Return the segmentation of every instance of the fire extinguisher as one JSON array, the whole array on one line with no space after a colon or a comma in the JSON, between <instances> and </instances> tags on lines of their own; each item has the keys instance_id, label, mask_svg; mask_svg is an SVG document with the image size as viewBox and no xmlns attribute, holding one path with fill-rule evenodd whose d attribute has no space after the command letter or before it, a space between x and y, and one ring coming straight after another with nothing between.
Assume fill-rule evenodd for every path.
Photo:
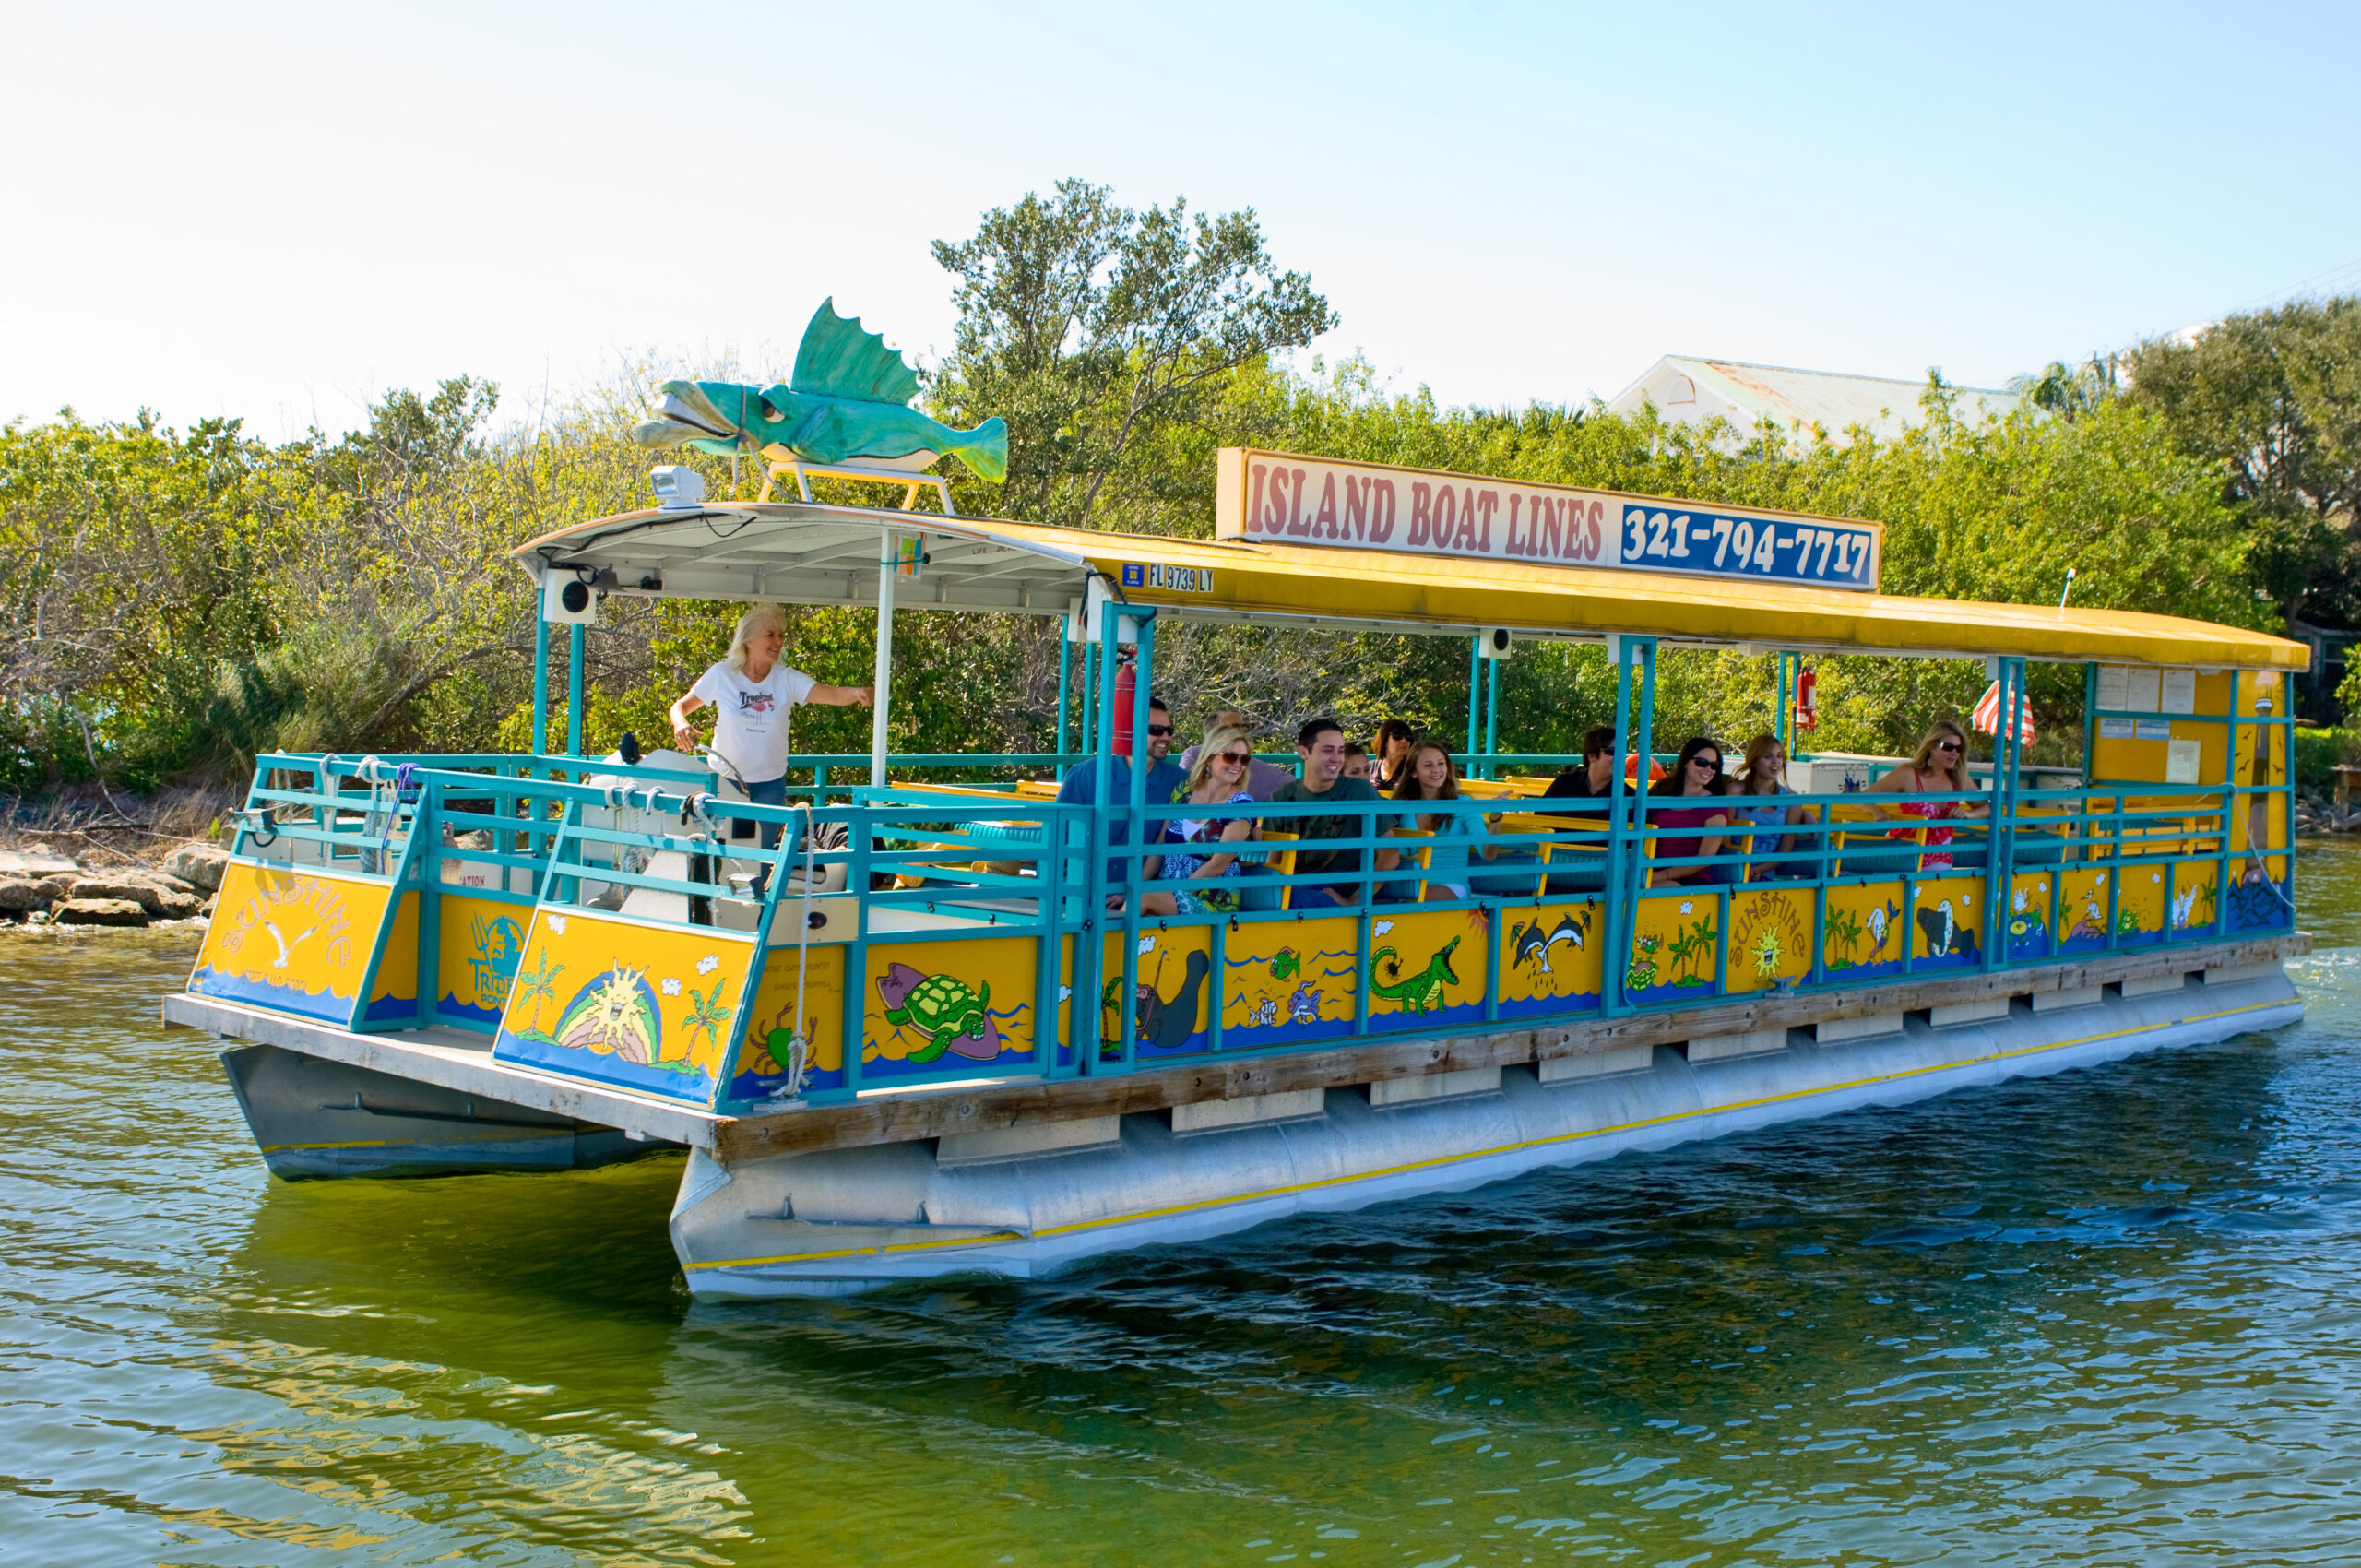
<instances>
[{"instance_id":1,"label":"fire extinguisher","mask_svg":"<svg viewBox=\"0 0 2361 1568\"><path fill-rule=\"evenodd\" d=\"M1133 707L1136 695L1137 679L1133 655L1128 651L1119 653L1119 669L1114 686L1113 754L1129 758L1133 753Z\"/></svg>"},{"instance_id":2,"label":"fire extinguisher","mask_svg":"<svg viewBox=\"0 0 2361 1568\"><path fill-rule=\"evenodd\" d=\"M1807 668L1799 671L1797 678L1795 703L1795 724L1800 730L1811 730L1817 727L1816 704L1817 677L1814 671Z\"/></svg>"}]
</instances>

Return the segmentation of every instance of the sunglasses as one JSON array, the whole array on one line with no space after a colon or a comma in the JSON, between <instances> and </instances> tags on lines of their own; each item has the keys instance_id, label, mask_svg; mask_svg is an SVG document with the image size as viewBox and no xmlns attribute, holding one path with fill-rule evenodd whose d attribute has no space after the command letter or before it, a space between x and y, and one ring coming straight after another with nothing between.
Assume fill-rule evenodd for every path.
<instances>
[{"instance_id":1,"label":"sunglasses","mask_svg":"<svg viewBox=\"0 0 2361 1568\"><path fill-rule=\"evenodd\" d=\"M1174 726L1168 724L1161 725L1150 724L1145 731L1152 737L1170 737L1174 732Z\"/></svg>"},{"instance_id":2,"label":"sunglasses","mask_svg":"<svg viewBox=\"0 0 2361 1568\"><path fill-rule=\"evenodd\" d=\"M1938 751L1956 753L1962 749L1961 742L1954 740L1941 742L1934 748Z\"/></svg>"},{"instance_id":3,"label":"sunglasses","mask_svg":"<svg viewBox=\"0 0 2361 1568\"><path fill-rule=\"evenodd\" d=\"M1251 754L1236 753L1226 753L1220 754L1217 760L1226 764L1236 766L1245 766L1252 761Z\"/></svg>"},{"instance_id":4,"label":"sunglasses","mask_svg":"<svg viewBox=\"0 0 2361 1568\"><path fill-rule=\"evenodd\" d=\"M1691 767L1702 767L1710 771L1718 771L1721 765L1719 758L1701 755L1691 758Z\"/></svg>"}]
</instances>

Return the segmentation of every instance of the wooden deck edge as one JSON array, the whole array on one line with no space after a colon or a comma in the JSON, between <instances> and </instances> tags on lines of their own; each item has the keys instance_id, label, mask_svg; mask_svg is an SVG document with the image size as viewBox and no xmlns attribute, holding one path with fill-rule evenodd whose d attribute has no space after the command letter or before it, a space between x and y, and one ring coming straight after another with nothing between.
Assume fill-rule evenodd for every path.
<instances>
[{"instance_id":1,"label":"wooden deck edge","mask_svg":"<svg viewBox=\"0 0 2361 1568\"><path fill-rule=\"evenodd\" d=\"M1176 1105L1497 1066L1849 1017L1901 1013L1987 998L2089 987L2154 975L2281 960L2310 952L2311 935L2299 932L2215 944L2106 955L2047 965L1800 995L1766 992L1750 1002L1439 1039L1394 1041L1275 1056L1219 1059L1119 1076L1018 1081L980 1089L923 1091L724 1121L714 1129L713 1154L723 1163L1004 1128L1025 1123L1160 1111Z\"/></svg>"}]
</instances>

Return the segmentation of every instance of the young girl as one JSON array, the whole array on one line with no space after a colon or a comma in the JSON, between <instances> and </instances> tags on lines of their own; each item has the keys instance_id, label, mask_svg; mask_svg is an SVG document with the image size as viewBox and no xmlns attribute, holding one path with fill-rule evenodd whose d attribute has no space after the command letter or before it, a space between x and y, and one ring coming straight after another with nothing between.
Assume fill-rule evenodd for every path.
<instances>
[{"instance_id":1,"label":"young girl","mask_svg":"<svg viewBox=\"0 0 2361 1568\"><path fill-rule=\"evenodd\" d=\"M1671 861L1721 854L1729 821L1728 809L1721 803L1717 787L1721 771L1721 747L1710 738L1695 737L1685 743L1671 773L1649 789L1650 797L1706 803L1657 806L1652 798L1647 809L1648 825L1668 830L1681 830L1682 836L1658 837L1655 848L1656 866L1650 878L1650 886L1713 884L1723 880L1726 868L1709 865L1667 865Z\"/></svg>"},{"instance_id":2,"label":"young girl","mask_svg":"<svg viewBox=\"0 0 2361 1568\"><path fill-rule=\"evenodd\" d=\"M1434 835L1426 877L1429 899L1469 897L1469 849L1474 848L1488 861L1495 857L1491 845L1473 842L1486 837L1485 818L1474 810L1465 808L1406 814L1404 826L1427 830ZM1401 765L1401 781L1393 793L1396 801L1425 802L1458 802L1461 794L1452 754L1440 742L1413 742Z\"/></svg>"},{"instance_id":3,"label":"young girl","mask_svg":"<svg viewBox=\"0 0 2361 1568\"><path fill-rule=\"evenodd\" d=\"M1179 913L1230 912L1239 909L1238 852L1215 846L1245 843L1258 835L1256 825L1245 816L1223 820L1179 818L1167 822L1163 842L1195 847L1165 853L1160 878L1169 885ZM1224 725L1209 732L1184 783L1174 790L1171 804L1220 805L1254 803L1244 784L1252 756L1251 739L1243 728Z\"/></svg>"},{"instance_id":4,"label":"young girl","mask_svg":"<svg viewBox=\"0 0 2361 1568\"><path fill-rule=\"evenodd\" d=\"M1797 793L1784 782L1785 751L1776 736L1762 733L1747 744L1743 772L1735 779L1729 813L1733 826L1749 825L1754 829L1750 851L1755 856L1786 855L1798 847L1812 849L1814 836L1777 830L1817 820L1810 809L1787 803L1784 798ZM1813 876L1818 867L1811 861L1779 863L1757 863L1748 868L1750 880L1803 879Z\"/></svg>"},{"instance_id":5,"label":"young girl","mask_svg":"<svg viewBox=\"0 0 2361 1568\"><path fill-rule=\"evenodd\" d=\"M1955 724L1940 720L1924 735L1909 763L1886 774L1869 788L1870 793L1971 793L1965 757L1965 735ZM1941 825L1949 819L1988 815L1988 806L1976 802L1943 800L1907 802L1894 807L1897 814L1923 819L1931 825L1922 830L1901 826L1888 831L1891 837L1918 840L1925 847L1918 868L1922 871L1951 869L1954 862L1949 848L1953 840L1953 828Z\"/></svg>"}]
</instances>

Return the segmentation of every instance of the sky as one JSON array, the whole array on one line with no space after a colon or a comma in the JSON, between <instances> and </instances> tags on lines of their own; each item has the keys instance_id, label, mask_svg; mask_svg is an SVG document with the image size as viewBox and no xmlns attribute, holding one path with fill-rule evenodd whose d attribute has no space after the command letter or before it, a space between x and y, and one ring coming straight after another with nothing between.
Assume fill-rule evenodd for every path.
<instances>
[{"instance_id":1,"label":"sky","mask_svg":"<svg viewBox=\"0 0 2361 1568\"><path fill-rule=\"evenodd\" d=\"M1666 352L1980 385L2305 292L2361 290L2361 149L2348 104L2361 8L2260 6L1542 6L1488 0L1384 5L705 5L35 6L0 0L0 419L241 416L264 437L352 428L384 392L470 373L500 383L505 418L635 380L635 366L718 360L779 370L824 296L927 364L949 348L955 316L928 242L970 235L980 214L1072 176L1109 184L1125 204L1255 210L1277 262L1308 274L1342 319L1312 353L1365 355L1389 386L1489 407L1613 396Z\"/></svg>"}]
</instances>

